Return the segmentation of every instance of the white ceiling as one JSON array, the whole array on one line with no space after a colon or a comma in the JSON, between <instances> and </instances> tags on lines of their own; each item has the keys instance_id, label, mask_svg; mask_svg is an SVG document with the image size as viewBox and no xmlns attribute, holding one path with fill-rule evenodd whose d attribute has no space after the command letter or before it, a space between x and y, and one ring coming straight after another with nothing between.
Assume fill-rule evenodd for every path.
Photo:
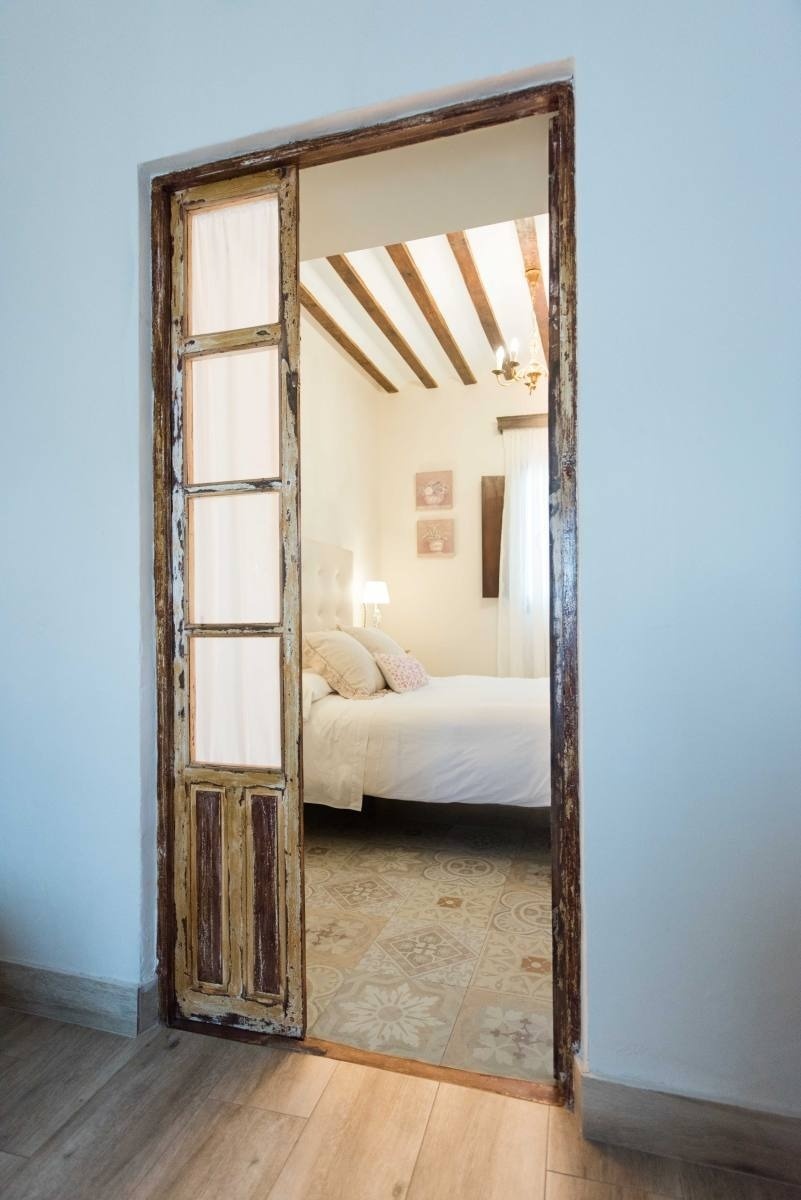
<instances>
[{"instance_id":1,"label":"white ceiling","mask_svg":"<svg viewBox=\"0 0 801 1200\"><path fill-rule=\"evenodd\" d=\"M514 337L519 341L521 361L528 362L528 346L533 336L537 356L544 363L514 219L466 229L465 233L481 279L507 346ZM408 249L459 347L477 378L482 378L494 366L493 354L445 234L407 240ZM383 245L349 252L346 257L438 384L458 380L458 375L442 349ZM329 315L399 389L424 386L348 289L324 257L301 263L300 279ZM535 216L546 297L548 293L548 214Z\"/></svg>"}]
</instances>

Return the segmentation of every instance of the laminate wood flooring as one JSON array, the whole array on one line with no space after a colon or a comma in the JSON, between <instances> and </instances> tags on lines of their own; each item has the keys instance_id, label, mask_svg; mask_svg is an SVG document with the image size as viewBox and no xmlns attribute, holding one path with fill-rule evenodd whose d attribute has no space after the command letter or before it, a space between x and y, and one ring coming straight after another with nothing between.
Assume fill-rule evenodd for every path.
<instances>
[{"instance_id":1,"label":"laminate wood flooring","mask_svg":"<svg viewBox=\"0 0 801 1200\"><path fill-rule=\"evenodd\" d=\"M4 1200L448 1200L748 1200L801 1200L801 1189L583 1142L573 1117L559 1108L321 1057L237 1043L160 1027L135 1040L0 1009L0 1194Z\"/></svg>"}]
</instances>

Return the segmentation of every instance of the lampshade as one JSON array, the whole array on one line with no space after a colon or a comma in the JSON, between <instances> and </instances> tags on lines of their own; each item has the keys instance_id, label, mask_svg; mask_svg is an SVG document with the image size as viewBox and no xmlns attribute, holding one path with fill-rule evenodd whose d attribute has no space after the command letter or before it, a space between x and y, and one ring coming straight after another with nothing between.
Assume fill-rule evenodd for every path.
<instances>
[{"instance_id":1,"label":"lampshade","mask_svg":"<svg viewBox=\"0 0 801 1200\"><path fill-rule=\"evenodd\" d=\"M365 581L363 592L363 603L368 604L390 604L390 599L388 589L386 582L378 580Z\"/></svg>"}]
</instances>

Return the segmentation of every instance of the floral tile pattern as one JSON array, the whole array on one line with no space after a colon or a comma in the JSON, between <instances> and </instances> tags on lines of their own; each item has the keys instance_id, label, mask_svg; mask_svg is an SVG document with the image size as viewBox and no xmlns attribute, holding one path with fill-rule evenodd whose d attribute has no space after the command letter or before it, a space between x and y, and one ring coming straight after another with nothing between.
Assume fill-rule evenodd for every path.
<instances>
[{"instance_id":1,"label":"floral tile pattern","mask_svg":"<svg viewBox=\"0 0 801 1200\"><path fill-rule=\"evenodd\" d=\"M531 1000L470 988L467 993L443 1059L443 1063L485 1073L521 1078L548 1078L552 1076L552 1015L550 1002Z\"/></svg>"},{"instance_id":2,"label":"floral tile pattern","mask_svg":"<svg viewBox=\"0 0 801 1200\"><path fill-rule=\"evenodd\" d=\"M446 850L435 852L433 862L425 868L423 873L426 878L440 882L452 883L457 882L482 887L489 887L503 885L512 859L502 856L490 857L466 850L459 852Z\"/></svg>"},{"instance_id":3,"label":"floral tile pattern","mask_svg":"<svg viewBox=\"0 0 801 1200\"><path fill-rule=\"evenodd\" d=\"M415 920L419 923L434 922L486 931L500 895L500 887L483 887L451 881L444 882L422 879L408 892L394 914L397 919Z\"/></svg>"},{"instance_id":4,"label":"floral tile pattern","mask_svg":"<svg viewBox=\"0 0 801 1200\"><path fill-rule=\"evenodd\" d=\"M551 1006L552 1002L550 864L546 832L499 819L497 828L465 819L459 822L425 819L386 824L328 812L307 834L306 851L308 1017L310 1034L362 1048L481 1072L527 1079L552 1079Z\"/></svg>"},{"instance_id":5,"label":"floral tile pattern","mask_svg":"<svg viewBox=\"0 0 801 1200\"><path fill-rule=\"evenodd\" d=\"M357 871L366 871L378 874L384 878L418 878L427 862L420 848L414 846L394 845L368 845L358 848L347 860L347 868Z\"/></svg>"},{"instance_id":6,"label":"floral tile pattern","mask_svg":"<svg viewBox=\"0 0 801 1200\"><path fill-rule=\"evenodd\" d=\"M330 966L318 965L307 967L307 1008L308 1022L310 1026L314 1023L324 1009L331 998L342 985L344 978L343 972Z\"/></svg>"},{"instance_id":7,"label":"floral tile pattern","mask_svg":"<svg viewBox=\"0 0 801 1200\"><path fill-rule=\"evenodd\" d=\"M381 946L380 942L376 941L370 947L356 966L349 974L353 977L357 975L380 975L384 977L401 980L406 977L400 967ZM472 977L472 965L469 973Z\"/></svg>"},{"instance_id":8,"label":"floral tile pattern","mask_svg":"<svg viewBox=\"0 0 801 1200\"><path fill-rule=\"evenodd\" d=\"M353 912L344 912L329 908L324 909L309 906L306 915L306 946L309 965L327 965L339 968L355 966L367 948L375 939L386 923L384 918Z\"/></svg>"},{"instance_id":9,"label":"floral tile pattern","mask_svg":"<svg viewBox=\"0 0 801 1200\"><path fill-rule=\"evenodd\" d=\"M473 986L485 989L490 989L509 994L540 998L550 1002L552 990L551 946L549 936L532 938L529 934L505 934L493 930L487 935L481 956L472 978Z\"/></svg>"},{"instance_id":10,"label":"floral tile pattern","mask_svg":"<svg viewBox=\"0 0 801 1200\"><path fill-rule=\"evenodd\" d=\"M305 869L314 868L325 868L330 871L336 869L347 861L358 848L358 844L346 841L322 844L318 841L305 841L304 848Z\"/></svg>"},{"instance_id":11,"label":"floral tile pattern","mask_svg":"<svg viewBox=\"0 0 801 1200\"><path fill-rule=\"evenodd\" d=\"M487 854L491 859L499 855L512 856L519 851L520 843L519 832L490 826L466 823L457 825L448 837L444 849L455 849L460 853L466 851L480 855ZM530 839L527 834L527 844Z\"/></svg>"},{"instance_id":12,"label":"floral tile pattern","mask_svg":"<svg viewBox=\"0 0 801 1200\"><path fill-rule=\"evenodd\" d=\"M391 913L400 904L401 894L387 881L382 881L377 875L348 875L346 871L341 871L320 890L328 896L331 903L341 908L354 909L364 912Z\"/></svg>"},{"instance_id":13,"label":"floral tile pattern","mask_svg":"<svg viewBox=\"0 0 801 1200\"><path fill-rule=\"evenodd\" d=\"M550 899L551 885L551 864L549 851L536 851L530 856L523 858L516 858L513 862L509 872L507 881L509 885L544 891Z\"/></svg>"},{"instance_id":14,"label":"floral tile pattern","mask_svg":"<svg viewBox=\"0 0 801 1200\"><path fill-rule=\"evenodd\" d=\"M352 978L329 1002L314 1028L315 1036L340 1040L359 1048L432 1062L440 1061L452 1031L462 999L462 990L406 979L396 979L368 975Z\"/></svg>"},{"instance_id":15,"label":"floral tile pattern","mask_svg":"<svg viewBox=\"0 0 801 1200\"><path fill-rule=\"evenodd\" d=\"M474 960L474 954L456 939L447 929L429 926L381 938L379 943L384 950L401 968L406 976L415 977L437 968Z\"/></svg>"},{"instance_id":16,"label":"floral tile pattern","mask_svg":"<svg viewBox=\"0 0 801 1200\"><path fill-rule=\"evenodd\" d=\"M440 946L446 946L450 938L459 949L450 954L444 952L432 957L432 961L414 977L465 989L470 985L486 936L486 928L475 928L466 923L459 924L434 921L424 926L424 920L399 911L388 922L375 945L396 970L409 977L402 965L399 956L390 951L388 943L397 938L404 940L426 928L437 932ZM363 964L363 960L355 969L360 970Z\"/></svg>"},{"instance_id":17,"label":"floral tile pattern","mask_svg":"<svg viewBox=\"0 0 801 1200\"><path fill-rule=\"evenodd\" d=\"M552 921L550 894L546 892L521 889L502 893L492 920L492 928L505 932L528 932L535 933L542 930L550 932Z\"/></svg>"}]
</instances>

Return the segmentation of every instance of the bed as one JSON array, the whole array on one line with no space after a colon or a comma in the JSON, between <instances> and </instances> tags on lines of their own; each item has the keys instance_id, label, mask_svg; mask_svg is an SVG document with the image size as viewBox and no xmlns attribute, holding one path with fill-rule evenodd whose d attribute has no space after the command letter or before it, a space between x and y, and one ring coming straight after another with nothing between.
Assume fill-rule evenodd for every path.
<instances>
[{"instance_id":1,"label":"bed","mask_svg":"<svg viewBox=\"0 0 801 1200\"><path fill-rule=\"evenodd\" d=\"M342 809L361 810L364 795L436 803L493 804L542 808L550 804L549 679L525 679L462 675L431 678L428 686L406 693L387 692L371 700L347 700L332 692L311 704L303 728L304 801ZM303 631L328 629L352 625L352 553L320 542L303 542Z\"/></svg>"}]
</instances>

